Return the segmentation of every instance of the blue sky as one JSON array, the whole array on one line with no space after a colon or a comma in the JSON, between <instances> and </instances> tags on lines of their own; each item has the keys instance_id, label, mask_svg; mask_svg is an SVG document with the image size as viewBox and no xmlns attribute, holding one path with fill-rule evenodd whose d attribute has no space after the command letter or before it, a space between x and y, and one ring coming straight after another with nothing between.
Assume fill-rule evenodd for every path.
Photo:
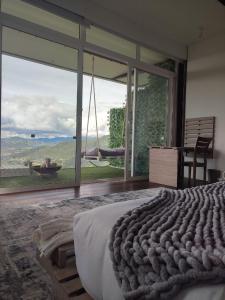
<instances>
[{"instance_id":1,"label":"blue sky","mask_svg":"<svg viewBox=\"0 0 225 300\"><path fill-rule=\"evenodd\" d=\"M2 62L2 137L18 136L25 137L29 136L31 132L40 133L36 136L43 137L70 136L75 134L76 96L76 90L77 78L75 73L57 68L16 58L11 56L3 55ZM105 80L95 79L98 119L100 135L108 134L107 117L107 111L112 107L122 107L126 97L126 85L120 84ZM90 89L90 76L84 76L83 97L83 119L82 134L85 134L86 129L88 105ZM90 135L95 135L94 107L92 105L90 123Z\"/></svg>"}]
</instances>

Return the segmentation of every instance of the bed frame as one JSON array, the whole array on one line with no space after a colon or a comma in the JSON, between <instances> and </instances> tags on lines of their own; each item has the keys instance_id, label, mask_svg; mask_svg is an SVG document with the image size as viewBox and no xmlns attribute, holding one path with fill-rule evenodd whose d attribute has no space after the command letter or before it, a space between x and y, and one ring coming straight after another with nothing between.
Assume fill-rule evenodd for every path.
<instances>
[{"instance_id":1,"label":"bed frame","mask_svg":"<svg viewBox=\"0 0 225 300\"><path fill-rule=\"evenodd\" d=\"M88 294L83 287L78 274L75 261L74 243L71 242L58 247L52 254L49 258L43 256L41 257L39 252L37 249L37 258L41 265L47 272L50 276L52 280L53 284L53 294L55 300L94 300Z\"/></svg>"}]
</instances>

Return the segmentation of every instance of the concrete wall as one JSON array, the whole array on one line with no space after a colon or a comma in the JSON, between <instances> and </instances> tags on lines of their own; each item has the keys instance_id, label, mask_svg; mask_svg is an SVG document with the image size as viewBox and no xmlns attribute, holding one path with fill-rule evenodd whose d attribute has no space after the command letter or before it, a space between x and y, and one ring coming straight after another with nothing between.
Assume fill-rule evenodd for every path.
<instances>
[{"instance_id":1,"label":"concrete wall","mask_svg":"<svg viewBox=\"0 0 225 300\"><path fill-rule=\"evenodd\" d=\"M215 154L215 158L209 161L209 167L219 169L225 171L225 39L224 34L198 43L189 47L188 60L188 70L186 106L186 118L197 117L212 116L216 116ZM198 172L198 178L202 174Z\"/></svg>"}]
</instances>

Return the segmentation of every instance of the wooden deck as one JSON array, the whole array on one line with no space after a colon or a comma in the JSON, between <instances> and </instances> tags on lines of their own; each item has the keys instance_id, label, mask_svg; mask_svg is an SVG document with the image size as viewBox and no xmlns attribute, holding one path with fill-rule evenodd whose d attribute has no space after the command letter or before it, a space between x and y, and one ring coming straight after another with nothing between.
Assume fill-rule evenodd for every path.
<instances>
[{"instance_id":1,"label":"wooden deck","mask_svg":"<svg viewBox=\"0 0 225 300\"><path fill-rule=\"evenodd\" d=\"M21 199L26 200L42 200L47 201L52 199L63 200L74 198L90 196L98 196L106 194L138 190L142 189L159 187L159 185L150 183L146 180L141 181L137 181L127 182L122 181L120 182L108 182L88 184L84 184L79 187L72 188L68 188L49 190L38 191L26 192L22 190L13 193L10 189L5 189L0 191L0 201L1 199L12 201Z\"/></svg>"}]
</instances>

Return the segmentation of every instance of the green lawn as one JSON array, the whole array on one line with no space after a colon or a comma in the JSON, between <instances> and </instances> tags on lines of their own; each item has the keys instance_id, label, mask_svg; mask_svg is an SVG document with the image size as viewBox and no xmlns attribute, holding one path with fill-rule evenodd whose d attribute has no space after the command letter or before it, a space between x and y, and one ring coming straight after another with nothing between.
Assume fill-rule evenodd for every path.
<instances>
[{"instance_id":1,"label":"green lawn","mask_svg":"<svg viewBox=\"0 0 225 300\"><path fill-rule=\"evenodd\" d=\"M57 177L42 177L38 175L34 174L30 176L25 176L5 178L0 178L0 188L8 188L31 187L36 187L43 186L58 185L60 186L74 184L74 169L63 169L58 172ZM122 177L124 172L122 169L110 167L109 165L104 167L87 167L81 169L81 177L82 181L95 181L99 179Z\"/></svg>"}]
</instances>

